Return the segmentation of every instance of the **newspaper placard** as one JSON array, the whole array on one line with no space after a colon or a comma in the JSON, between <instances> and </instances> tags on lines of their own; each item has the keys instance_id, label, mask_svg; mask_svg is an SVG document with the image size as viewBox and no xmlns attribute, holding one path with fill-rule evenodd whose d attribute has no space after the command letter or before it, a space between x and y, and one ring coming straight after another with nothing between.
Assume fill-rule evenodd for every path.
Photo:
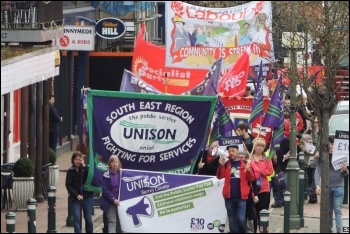
<instances>
[{"instance_id":1,"label":"newspaper placard","mask_svg":"<svg viewBox=\"0 0 350 234\"><path fill-rule=\"evenodd\" d=\"M348 167L349 165L349 131L342 131L336 130L334 143L333 148L332 164L335 170L339 170L340 169L343 162L345 162Z\"/></svg>"},{"instance_id":2,"label":"newspaper placard","mask_svg":"<svg viewBox=\"0 0 350 234\"><path fill-rule=\"evenodd\" d=\"M341 233L349 233L349 217L342 217L342 220Z\"/></svg>"},{"instance_id":3,"label":"newspaper placard","mask_svg":"<svg viewBox=\"0 0 350 234\"><path fill-rule=\"evenodd\" d=\"M305 146L307 152L311 154L313 154L315 152L316 148L316 146L314 146L314 145L310 143L306 143Z\"/></svg>"}]
</instances>

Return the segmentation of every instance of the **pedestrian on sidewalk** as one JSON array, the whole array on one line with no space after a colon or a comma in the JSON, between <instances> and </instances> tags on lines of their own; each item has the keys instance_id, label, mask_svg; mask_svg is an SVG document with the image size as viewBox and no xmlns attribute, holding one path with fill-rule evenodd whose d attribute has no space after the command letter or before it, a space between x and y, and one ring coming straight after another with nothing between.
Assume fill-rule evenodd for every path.
<instances>
[{"instance_id":1,"label":"pedestrian on sidewalk","mask_svg":"<svg viewBox=\"0 0 350 234\"><path fill-rule=\"evenodd\" d=\"M307 145L312 145L313 147L313 143L312 136L308 134L303 134L299 145L300 151L304 152L305 154L305 159L304 157L306 171L307 175L307 180L308 186L310 189L309 198L308 203L313 204L317 203L317 195L315 192L316 186L315 188L315 183L314 176L319 154L316 150L311 150L309 146Z\"/></svg>"},{"instance_id":2,"label":"pedestrian on sidewalk","mask_svg":"<svg viewBox=\"0 0 350 234\"><path fill-rule=\"evenodd\" d=\"M108 233L120 233L122 232L119 219L117 207L119 206L119 194L121 174L121 170L122 166L118 156L113 154L109 159L108 164L108 170L103 174L102 185L101 184L102 190L102 194L100 202L100 206L104 213L107 217L108 223Z\"/></svg>"},{"instance_id":3,"label":"pedestrian on sidewalk","mask_svg":"<svg viewBox=\"0 0 350 234\"><path fill-rule=\"evenodd\" d=\"M84 216L86 233L93 233L93 228L92 215L94 200L94 193L84 189L84 185L86 181L88 173L88 168L85 164L83 155L79 152L74 152L71 158L72 165L67 172L65 185L68 192L71 197L73 210L74 224L74 233L82 233L82 222L81 211L83 211Z\"/></svg>"},{"instance_id":4,"label":"pedestrian on sidewalk","mask_svg":"<svg viewBox=\"0 0 350 234\"><path fill-rule=\"evenodd\" d=\"M58 114L57 110L54 105L55 101L55 97L52 95L50 95L49 98L49 146L55 153L58 141L58 124L63 121L63 117L60 117Z\"/></svg>"},{"instance_id":5,"label":"pedestrian on sidewalk","mask_svg":"<svg viewBox=\"0 0 350 234\"><path fill-rule=\"evenodd\" d=\"M328 183L329 189L329 208L328 206L329 212L329 228L330 228L329 232L332 233L333 227L333 210L335 215L336 229L337 233L341 233L341 228L342 206L344 195L344 177L349 175L349 172L345 163L342 163L340 170L335 170L332 164L332 156L334 140L334 136L329 136L329 143L328 147L329 149L329 153L328 160L326 156L322 159L319 159L316 167L315 174L315 178L316 192L319 196L321 193L321 173L322 163L329 163L329 179Z\"/></svg>"}]
</instances>

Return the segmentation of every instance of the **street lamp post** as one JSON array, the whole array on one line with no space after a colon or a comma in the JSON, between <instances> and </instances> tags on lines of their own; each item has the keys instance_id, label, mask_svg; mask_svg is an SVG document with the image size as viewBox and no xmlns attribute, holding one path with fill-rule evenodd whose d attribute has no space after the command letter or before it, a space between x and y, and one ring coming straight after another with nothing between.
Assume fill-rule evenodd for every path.
<instances>
[{"instance_id":1,"label":"street lamp post","mask_svg":"<svg viewBox=\"0 0 350 234\"><path fill-rule=\"evenodd\" d=\"M289 225L290 229L300 229L300 218L298 212L298 206L297 202L299 194L299 172L300 168L297 160L296 131L296 113L297 109L296 98L296 94L297 76L298 78L297 69L297 60L296 53L299 48L300 50L300 41L298 42L299 37L296 34L296 28L295 15L297 12L297 2L293 1L291 3L291 24L293 28L293 31L286 40L289 41L288 49L289 48L291 57L290 60L290 75L291 79L290 88L290 123L291 127L290 138L290 155L288 164L286 169L288 173L288 186L287 190L291 192L290 207L290 223Z\"/></svg>"}]
</instances>

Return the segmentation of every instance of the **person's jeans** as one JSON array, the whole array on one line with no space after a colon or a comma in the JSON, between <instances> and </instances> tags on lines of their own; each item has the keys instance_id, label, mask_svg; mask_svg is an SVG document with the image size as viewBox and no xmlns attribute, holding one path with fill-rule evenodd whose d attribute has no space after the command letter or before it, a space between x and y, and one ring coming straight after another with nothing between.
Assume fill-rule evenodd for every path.
<instances>
[{"instance_id":1,"label":"person's jeans","mask_svg":"<svg viewBox=\"0 0 350 234\"><path fill-rule=\"evenodd\" d=\"M333 211L334 209L336 227L337 233L341 233L341 223L342 211L341 209L343 201L344 195L344 186L337 186L335 187L330 187L329 190L329 197L330 201L329 206L329 219L330 233L332 233L333 225Z\"/></svg>"},{"instance_id":2,"label":"person's jeans","mask_svg":"<svg viewBox=\"0 0 350 234\"><path fill-rule=\"evenodd\" d=\"M283 191L279 191L277 192L273 191L273 195L275 203L275 204L282 205L284 204L284 196Z\"/></svg>"},{"instance_id":3,"label":"person's jeans","mask_svg":"<svg viewBox=\"0 0 350 234\"><path fill-rule=\"evenodd\" d=\"M246 231L246 200L243 200L239 198L226 198L225 201L225 205L227 212L227 217L228 215L230 233L245 233Z\"/></svg>"},{"instance_id":4,"label":"person's jeans","mask_svg":"<svg viewBox=\"0 0 350 234\"><path fill-rule=\"evenodd\" d=\"M86 233L93 233L92 213L94 201L94 197L90 197L88 198L84 198L82 202L83 215L84 215ZM81 215L80 208L80 202L76 200L72 200L73 211L74 221L74 232L76 233L80 233L82 232L80 224L80 213Z\"/></svg>"},{"instance_id":5,"label":"person's jeans","mask_svg":"<svg viewBox=\"0 0 350 234\"><path fill-rule=\"evenodd\" d=\"M284 180L286 183L287 189L288 187L288 173L289 172L285 171L283 173Z\"/></svg>"}]
</instances>

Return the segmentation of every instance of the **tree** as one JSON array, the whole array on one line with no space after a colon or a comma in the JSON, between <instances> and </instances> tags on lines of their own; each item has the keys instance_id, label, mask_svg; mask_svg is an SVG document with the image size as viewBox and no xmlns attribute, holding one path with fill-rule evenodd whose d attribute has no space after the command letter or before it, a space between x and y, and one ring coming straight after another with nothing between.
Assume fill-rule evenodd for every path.
<instances>
[{"instance_id":1,"label":"tree","mask_svg":"<svg viewBox=\"0 0 350 234\"><path fill-rule=\"evenodd\" d=\"M274 32L276 38L281 34L280 30L294 33L297 32L304 32L296 37L296 44L300 43L304 43L306 48L308 43L315 42L319 44L318 54L322 60L325 70L321 80L316 79L316 77L308 74L308 65L306 57L297 64L290 63L289 71L285 75L291 79L291 82L300 85L307 96L307 100L319 122L320 130L319 140L317 147L320 153L320 160L328 160L329 117L336 104L336 94L340 87L336 85L335 78L339 69L339 63L345 58L349 57L348 31L349 19L348 2L326 2L308 2L298 2L298 8L294 10L291 4L285 3L287 5L283 10L287 18L282 16L275 23ZM323 233L329 233L329 216L328 212L329 202L329 163L323 163L321 176L322 184L320 214L320 231ZM312 116L308 114L305 107L298 97L293 95L290 99L294 99L294 103L299 103L299 106L310 121L313 121ZM308 54L306 49L302 49L301 55L304 56ZM291 55L295 55L295 51L291 51ZM307 35L313 39L310 41ZM313 61L318 63L321 61Z\"/></svg>"},{"instance_id":2,"label":"tree","mask_svg":"<svg viewBox=\"0 0 350 234\"><path fill-rule=\"evenodd\" d=\"M320 51L320 55L326 68L326 74L320 85L312 83L306 78L302 79L302 84L305 88L306 92L308 96L308 100L311 104L318 118L322 130L320 137L321 141L320 144L321 160L328 160L328 151L329 121L330 115L336 104L336 93L340 87L335 86L335 79L339 66L339 62L344 58L349 57L348 31L349 19L349 3L338 1L334 2L326 1L315 4L314 8L319 10L320 15L314 20L306 20L308 16L313 14L313 12L304 12L303 14L306 19L303 19L305 23L305 29L309 31L316 39L318 38L321 45ZM328 213L329 201L329 189L328 185L329 177L329 163L323 163L321 180L323 181L322 186L320 213L320 231L328 234L329 228L329 217ZM312 88L313 92L308 89Z\"/></svg>"}]
</instances>

